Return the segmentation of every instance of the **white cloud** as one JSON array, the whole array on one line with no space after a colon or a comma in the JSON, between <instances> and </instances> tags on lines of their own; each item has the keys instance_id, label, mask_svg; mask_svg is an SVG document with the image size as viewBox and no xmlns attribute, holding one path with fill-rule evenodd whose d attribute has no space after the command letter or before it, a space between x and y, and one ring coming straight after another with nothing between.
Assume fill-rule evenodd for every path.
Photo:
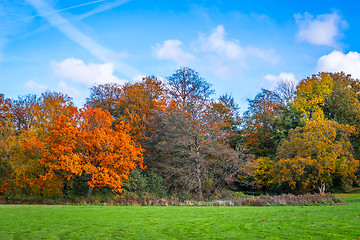
<instances>
[{"instance_id":1,"label":"white cloud","mask_svg":"<svg viewBox=\"0 0 360 240\"><path fill-rule=\"evenodd\" d=\"M317 64L317 71L332 72L340 72L342 71L348 74L352 74L352 77L360 79L360 53L356 52L350 52L347 54L337 51L333 51L333 52L327 55L322 56L318 61Z\"/></svg>"},{"instance_id":2,"label":"white cloud","mask_svg":"<svg viewBox=\"0 0 360 240\"><path fill-rule=\"evenodd\" d=\"M237 39L229 40L226 37L226 32L223 25L219 25L212 30L210 34L199 34L199 38L193 41L191 45L192 52L185 52L183 49L183 43L179 40L168 40L161 44L157 44L156 47L153 47L154 55L159 59L164 59L173 61L180 65L186 65L190 62L197 65L198 68L211 72L220 79L227 80L234 80L241 74L244 69L260 65L264 63L276 64L279 60L280 56L276 54L274 50L270 49L263 49L250 46L243 47Z\"/></svg>"},{"instance_id":3,"label":"white cloud","mask_svg":"<svg viewBox=\"0 0 360 240\"><path fill-rule=\"evenodd\" d=\"M56 76L89 86L97 84L102 84L111 82L121 84L124 82L114 75L113 76L114 68L113 63L96 64L92 63L86 64L82 60L73 58L69 58L60 62L52 61L51 66L53 71Z\"/></svg>"},{"instance_id":4,"label":"white cloud","mask_svg":"<svg viewBox=\"0 0 360 240\"><path fill-rule=\"evenodd\" d=\"M63 80L61 80L58 85L58 86L62 92L63 92L69 95L69 96L77 98L77 97L81 97L81 93L77 90L76 89L71 87Z\"/></svg>"},{"instance_id":5,"label":"white cloud","mask_svg":"<svg viewBox=\"0 0 360 240\"><path fill-rule=\"evenodd\" d=\"M210 36L208 36L200 35L199 44L199 50L206 52L215 52L219 54L219 55L223 55L230 59L235 60L245 55L245 51L240 46L238 40L235 40L231 41L225 40L225 30L223 25L218 25L213 31Z\"/></svg>"},{"instance_id":6,"label":"white cloud","mask_svg":"<svg viewBox=\"0 0 360 240\"><path fill-rule=\"evenodd\" d=\"M29 80L29 81L25 83L25 88L29 90L33 90L38 93L41 93L49 89L48 88L48 87L42 84L36 82L32 80Z\"/></svg>"},{"instance_id":7,"label":"white cloud","mask_svg":"<svg viewBox=\"0 0 360 240\"><path fill-rule=\"evenodd\" d=\"M27 0L36 10L39 16L41 16L47 20L51 25L55 27L66 36L73 41L85 49L100 60L104 62L112 62L118 71L126 76L132 76L138 73L138 70L129 65L125 63L120 61L117 54L111 51L98 43L88 36L79 31L76 27L63 17L55 9L48 5L46 1L42 0Z\"/></svg>"},{"instance_id":8,"label":"white cloud","mask_svg":"<svg viewBox=\"0 0 360 240\"><path fill-rule=\"evenodd\" d=\"M270 89L274 89L277 85L278 83L283 82L295 82L297 81L295 75L292 73L282 72L278 75L274 75L268 74L263 78L267 81L262 84L266 85L264 86Z\"/></svg>"},{"instance_id":9,"label":"white cloud","mask_svg":"<svg viewBox=\"0 0 360 240\"><path fill-rule=\"evenodd\" d=\"M261 64L264 62L272 64L276 64L280 58L273 50L262 49L251 46L243 47L237 39L229 40L226 37L226 32L223 25L220 25L213 29L210 35L200 34L199 38L193 45L196 51L203 54L202 58L205 59L208 70L221 79L228 80L237 78L241 74L243 70L248 68L251 66L255 66L259 63Z\"/></svg>"},{"instance_id":10,"label":"white cloud","mask_svg":"<svg viewBox=\"0 0 360 240\"><path fill-rule=\"evenodd\" d=\"M190 61L194 59L194 57L192 54L185 52L182 48L183 44L181 41L177 40L167 40L162 44L156 44L156 47L153 48L154 53L157 58L160 59L170 60L175 62L180 65L185 65L189 63Z\"/></svg>"},{"instance_id":11,"label":"white cloud","mask_svg":"<svg viewBox=\"0 0 360 240\"><path fill-rule=\"evenodd\" d=\"M279 60L279 56L277 56L273 50L266 50L250 46L246 47L241 46L238 40L226 40L226 33L223 25L220 25L215 28L209 36L201 34L198 41L196 45L197 50L208 53L214 53L228 60L233 61L245 61L246 58L250 57L259 58L267 62L275 63Z\"/></svg>"},{"instance_id":12,"label":"white cloud","mask_svg":"<svg viewBox=\"0 0 360 240\"><path fill-rule=\"evenodd\" d=\"M274 64L278 63L281 57L278 55L277 55L275 51L271 49L261 49L252 47L248 47L246 50L247 55L250 56L257 58L269 63Z\"/></svg>"},{"instance_id":13,"label":"white cloud","mask_svg":"<svg viewBox=\"0 0 360 240\"><path fill-rule=\"evenodd\" d=\"M269 74L264 77L264 79L274 82L285 81L296 81L296 78L294 74L292 73L283 72L281 73L280 74L276 76L277 75L271 75Z\"/></svg>"},{"instance_id":14,"label":"white cloud","mask_svg":"<svg viewBox=\"0 0 360 240\"><path fill-rule=\"evenodd\" d=\"M341 16L336 13L329 14L319 15L315 17L307 13L303 14L305 15L297 14L294 16L298 25L299 25L299 30L297 36L300 41L304 41L316 45L322 45L334 47L338 45L336 41L339 36L341 36L342 32L347 26L346 20L342 20Z\"/></svg>"}]
</instances>

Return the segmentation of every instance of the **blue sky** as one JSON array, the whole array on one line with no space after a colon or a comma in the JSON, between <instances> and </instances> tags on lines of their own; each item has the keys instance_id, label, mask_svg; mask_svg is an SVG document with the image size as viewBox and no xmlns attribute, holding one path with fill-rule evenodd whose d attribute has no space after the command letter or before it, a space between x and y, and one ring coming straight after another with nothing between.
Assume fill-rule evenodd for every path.
<instances>
[{"instance_id":1,"label":"blue sky","mask_svg":"<svg viewBox=\"0 0 360 240\"><path fill-rule=\"evenodd\" d=\"M81 107L89 93L89 88L95 84L115 82L135 81L146 75L153 75L166 78L181 66L188 66L199 72L206 80L212 84L218 96L225 93L231 94L239 104L242 112L247 109L246 99L254 97L261 88L273 89L280 80L293 80L297 81L320 71L344 71L351 74L356 78L360 78L360 17L358 13L360 2L356 1L321 0L315 1L273 1L269 0L253 1L247 0L239 1L223 0L204 1L126 0L1 0L0 5L0 92L13 99L28 93L40 93L48 89L66 93L73 98L77 106Z\"/></svg>"}]
</instances>

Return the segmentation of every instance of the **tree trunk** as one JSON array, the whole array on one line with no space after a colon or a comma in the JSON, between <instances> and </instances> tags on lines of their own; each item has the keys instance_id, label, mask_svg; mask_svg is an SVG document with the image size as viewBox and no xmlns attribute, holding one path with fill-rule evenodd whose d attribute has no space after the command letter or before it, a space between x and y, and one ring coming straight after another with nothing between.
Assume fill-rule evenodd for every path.
<instances>
[{"instance_id":1,"label":"tree trunk","mask_svg":"<svg viewBox=\"0 0 360 240\"><path fill-rule=\"evenodd\" d=\"M198 158L195 159L196 169L196 174L198 182L198 186L197 189L199 196L199 200L202 201L203 199L202 190L201 173L200 167L200 163Z\"/></svg>"},{"instance_id":2,"label":"tree trunk","mask_svg":"<svg viewBox=\"0 0 360 240\"><path fill-rule=\"evenodd\" d=\"M93 191L93 188L89 187L88 188L88 192L87 190L86 198L89 198L91 195Z\"/></svg>"},{"instance_id":3,"label":"tree trunk","mask_svg":"<svg viewBox=\"0 0 360 240\"><path fill-rule=\"evenodd\" d=\"M320 194L323 195L325 192L326 186L325 182L321 182L321 184L318 188Z\"/></svg>"}]
</instances>

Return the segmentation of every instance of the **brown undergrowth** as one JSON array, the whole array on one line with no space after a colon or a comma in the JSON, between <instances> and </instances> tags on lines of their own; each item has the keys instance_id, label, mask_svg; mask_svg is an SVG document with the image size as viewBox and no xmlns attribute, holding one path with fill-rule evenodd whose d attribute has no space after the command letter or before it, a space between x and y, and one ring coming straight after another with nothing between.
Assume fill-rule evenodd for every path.
<instances>
[{"instance_id":1,"label":"brown undergrowth","mask_svg":"<svg viewBox=\"0 0 360 240\"><path fill-rule=\"evenodd\" d=\"M166 206L300 206L323 205L334 205L343 203L343 200L331 194L307 194L301 195L285 194L273 196L267 195L254 196L252 195L245 195L228 197L223 199L210 199L202 201L194 200L180 200L176 197L164 198L156 198L150 195L139 196L135 194L123 194L110 197L93 196L88 198L60 199L51 199L33 198L31 197L19 199L1 199L1 204L39 204L82 205L119 205Z\"/></svg>"}]
</instances>

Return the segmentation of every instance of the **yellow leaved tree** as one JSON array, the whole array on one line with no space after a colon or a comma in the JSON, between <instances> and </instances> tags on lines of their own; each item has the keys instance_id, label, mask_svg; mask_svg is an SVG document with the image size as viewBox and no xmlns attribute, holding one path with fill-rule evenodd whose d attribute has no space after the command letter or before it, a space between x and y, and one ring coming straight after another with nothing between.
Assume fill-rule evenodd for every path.
<instances>
[{"instance_id":1,"label":"yellow leaved tree","mask_svg":"<svg viewBox=\"0 0 360 240\"><path fill-rule=\"evenodd\" d=\"M273 160L266 158L258 158L250 164L255 179L255 183L262 187L268 187L274 184L284 185L298 192L308 192L317 188L321 194L325 192L327 186L338 187L347 184L352 184L357 178L356 173L359 166L359 160L354 159L353 148L348 137L355 132L355 128L352 126L340 124L334 121L322 121L320 122L308 122L305 126L290 130L288 138L282 141L277 150L276 158Z\"/></svg>"},{"instance_id":2,"label":"yellow leaved tree","mask_svg":"<svg viewBox=\"0 0 360 240\"><path fill-rule=\"evenodd\" d=\"M306 120L315 121L323 121L325 120L323 111L321 107L324 103L325 99L332 93L333 82L331 76L326 73L320 73L307 78L301 81L297 87L296 94L293 104L296 110L300 112Z\"/></svg>"},{"instance_id":3,"label":"yellow leaved tree","mask_svg":"<svg viewBox=\"0 0 360 240\"><path fill-rule=\"evenodd\" d=\"M277 160L275 164L274 178L279 183L287 183L292 189L305 190L310 190L317 188L320 193L324 193L327 184L331 186L345 184L351 184L356 178L356 172L360 162L354 158L353 151L349 136L355 132L354 126L343 125L333 121L324 121L322 122L310 122L303 127L299 127L290 131L288 140L283 140L278 149L277 154Z\"/></svg>"}]
</instances>

